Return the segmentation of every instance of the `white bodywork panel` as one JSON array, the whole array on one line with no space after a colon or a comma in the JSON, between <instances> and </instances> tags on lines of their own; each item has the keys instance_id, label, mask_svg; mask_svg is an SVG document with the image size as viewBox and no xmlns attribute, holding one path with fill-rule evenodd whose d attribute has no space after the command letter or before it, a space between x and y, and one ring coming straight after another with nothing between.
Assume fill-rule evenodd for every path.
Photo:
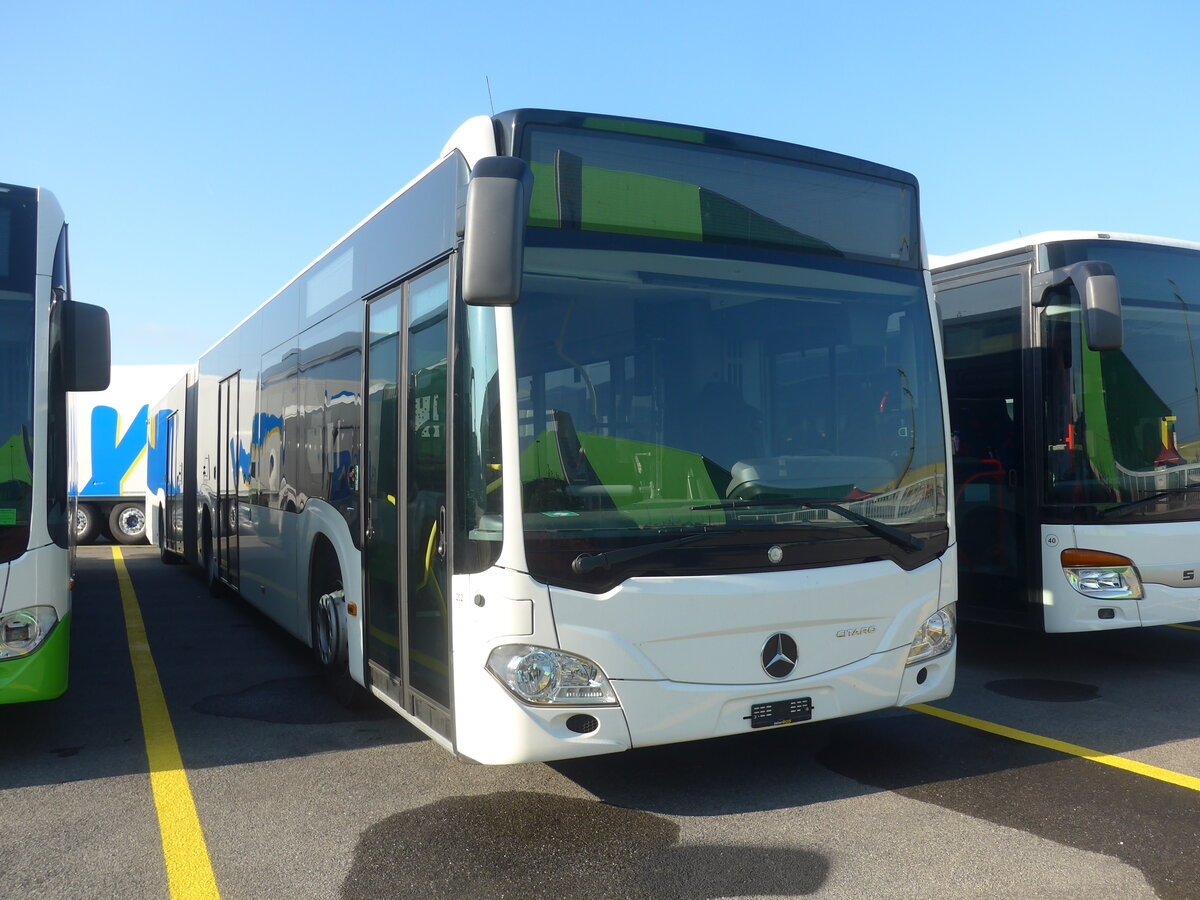
<instances>
[{"instance_id":1,"label":"white bodywork panel","mask_svg":"<svg viewBox=\"0 0 1200 900\"><path fill-rule=\"evenodd\" d=\"M954 596L956 559L953 547L945 556L909 573L888 562L753 575L632 579L606 594L594 595L539 585L520 573L502 569L455 579L454 605L456 750L462 755L487 764L590 755L643 746L700 739L749 731L750 706L756 703L810 697L813 702L812 721L948 697L956 674L953 653L906 668L909 646L920 623ZM610 679L621 705L604 707L539 707L521 703L484 667L492 647L515 643L555 647L593 659ZM778 681L764 673L761 656L766 639L782 630L797 640L800 661L793 675ZM600 725L590 734L574 734L565 723L579 712L594 716Z\"/></svg>"},{"instance_id":2,"label":"white bodywork panel","mask_svg":"<svg viewBox=\"0 0 1200 900\"><path fill-rule=\"evenodd\" d=\"M1046 632L1071 632L1169 624L1200 620L1200 529L1195 522L1099 525L1043 525L1041 531L1045 628ZM1062 550L1071 548L1088 549L1118 554L1132 559L1142 582L1144 596L1140 599L1113 600L1088 597L1072 588L1063 571L1060 557ZM1100 619L1099 609L1114 609L1114 619Z\"/></svg>"}]
</instances>

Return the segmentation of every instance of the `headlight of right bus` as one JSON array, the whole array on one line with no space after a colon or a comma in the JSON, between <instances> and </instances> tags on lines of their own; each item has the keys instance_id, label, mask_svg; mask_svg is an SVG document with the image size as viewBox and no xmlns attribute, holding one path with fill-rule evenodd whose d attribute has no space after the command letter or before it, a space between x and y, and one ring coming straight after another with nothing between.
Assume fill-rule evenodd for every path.
<instances>
[{"instance_id":1,"label":"headlight of right bus","mask_svg":"<svg viewBox=\"0 0 1200 900\"><path fill-rule=\"evenodd\" d=\"M1139 599L1143 596L1142 587L1132 560L1121 555L1099 551L1072 548L1061 551L1061 562L1066 579L1076 591L1087 596L1102 600Z\"/></svg>"},{"instance_id":2,"label":"headlight of right bus","mask_svg":"<svg viewBox=\"0 0 1200 900\"><path fill-rule=\"evenodd\" d=\"M526 703L541 705L579 706L584 705L615 705L617 698L607 678L595 663L583 657L548 648L526 645L504 645L494 649L489 656L487 667L513 694Z\"/></svg>"},{"instance_id":3,"label":"headlight of right bus","mask_svg":"<svg viewBox=\"0 0 1200 900\"><path fill-rule=\"evenodd\" d=\"M57 613L52 606L36 606L17 610L0 616L0 661L24 656L34 651L45 639L58 621Z\"/></svg>"},{"instance_id":4,"label":"headlight of right bus","mask_svg":"<svg viewBox=\"0 0 1200 900\"><path fill-rule=\"evenodd\" d=\"M917 630L912 643L906 665L922 662L946 653L953 647L956 628L956 614L955 605L951 603L928 617Z\"/></svg>"}]
</instances>

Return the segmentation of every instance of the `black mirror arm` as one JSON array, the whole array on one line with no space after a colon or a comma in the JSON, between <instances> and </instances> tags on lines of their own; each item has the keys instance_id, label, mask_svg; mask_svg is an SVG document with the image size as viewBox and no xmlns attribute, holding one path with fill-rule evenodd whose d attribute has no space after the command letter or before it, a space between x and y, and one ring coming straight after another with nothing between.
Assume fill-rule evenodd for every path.
<instances>
[{"instance_id":1,"label":"black mirror arm","mask_svg":"<svg viewBox=\"0 0 1200 900\"><path fill-rule=\"evenodd\" d=\"M1044 306L1053 292L1069 283L1074 285L1080 296L1086 337L1089 350L1119 350L1123 343L1123 322L1119 284L1112 266L1104 261L1085 261L1035 276L1032 283L1031 303L1035 306Z\"/></svg>"},{"instance_id":2,"label":"black mirror arm","mask_svg":"<svg viewBox=\"0 0 1200 900\"><path fill-rule=\"evenodd\" d=\"M1087 278L1094 276L1116 276L1110 263L1099 261L1086 261L1034 275L1032 281L1031 304L1036 307L1046 306L1050 293L1072 282L1082 295Z\"/></svg>"}]
</instances>

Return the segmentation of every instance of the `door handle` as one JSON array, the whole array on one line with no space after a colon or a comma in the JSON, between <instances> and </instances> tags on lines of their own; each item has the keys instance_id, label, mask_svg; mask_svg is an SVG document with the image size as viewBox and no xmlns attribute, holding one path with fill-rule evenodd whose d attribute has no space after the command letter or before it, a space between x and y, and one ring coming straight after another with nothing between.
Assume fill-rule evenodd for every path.
<instances>
[{"instance_id":1,"label":"door handle","mask_svg":"<svg viewBox=\"0 0 1200 900\"><path fill-rule=\"evenodd\" d=\"M439 558L443 560L446 558L447 547L446 536L446 508L443 504L439 509L437 526L438 532L436 551Z\"/></svg>"}]
</instances>

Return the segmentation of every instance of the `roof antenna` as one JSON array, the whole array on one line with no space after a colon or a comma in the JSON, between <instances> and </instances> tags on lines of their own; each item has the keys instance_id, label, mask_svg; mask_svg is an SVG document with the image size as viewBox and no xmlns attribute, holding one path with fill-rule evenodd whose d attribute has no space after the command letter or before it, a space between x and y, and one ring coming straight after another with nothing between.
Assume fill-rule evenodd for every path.
<instances>
[{"instance_id":1,"label":"roof antenna","mask_svg":"<svg viewBox=\"0 0 1200 900\"><path fill-rule=\"evenodd\" d=\"M491 110L491 114L494 118L495 115L494 104L492 97L492 93L490 85L490 80L486 74L485 76L485 82L487 86L488 95L489 99L489 105Z\"/></svg>"}]
</instances>

